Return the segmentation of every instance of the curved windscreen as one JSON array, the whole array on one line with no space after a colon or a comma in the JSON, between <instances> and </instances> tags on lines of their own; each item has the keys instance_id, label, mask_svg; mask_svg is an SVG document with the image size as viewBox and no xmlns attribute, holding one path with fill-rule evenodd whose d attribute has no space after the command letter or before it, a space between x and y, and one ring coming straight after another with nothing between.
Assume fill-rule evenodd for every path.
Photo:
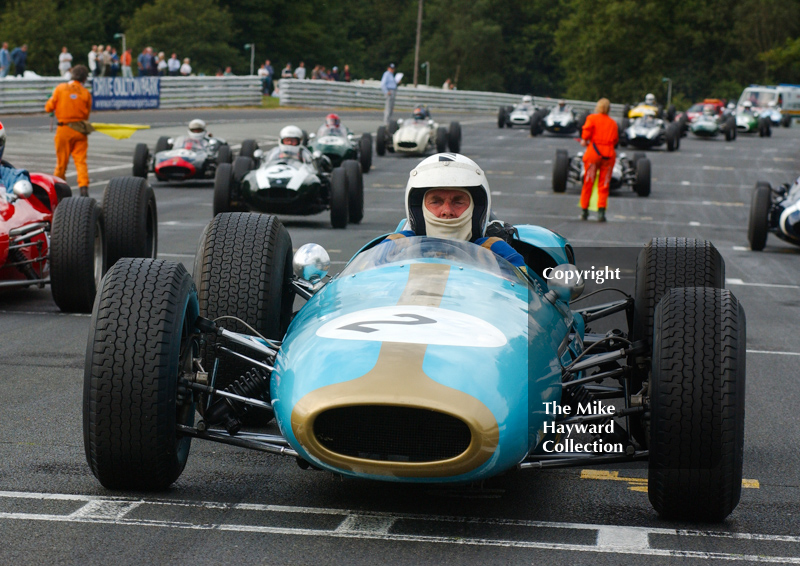
<instances>
[{"instance_id":1,"label":"curved windscreen","mask_svg":"<svg viewBox=\"0 0 800 566\"><path fill-rule=\"evenodd\" d=\"M206 143L204 139L199 139L193 138L186 136L179 136L174 139L173 144L173 149L185 149L195 151L199 151L205 149Z\"/></svg>"},{"instance_id":2,"label":"curved windscreen","mask_svg":"<svg viewBox=\"0 0 800 566\"><path fill-rule=\"evenodd\" d=\"M266 156L263 162L268 165L277 164L285 164L297 166L301 163L309 163L313 160L309 151L300 146L280 146L271 150Z\"/></svg>"},{"instance_id":3,"label":"curved windscreen","mask_svg":"<svg viewBox=\"0 0 800 566\"><path fill-rule=\"evenodd\" d=\"M486 248L470 242L416 236L385 241L361 253L352 260L341 273L340 277L381 267L386 265L418 261L436 263L446 263L459 267L475 269L515 282L526 280L520 271L507 261Z\"/></svg>"}]
</instances>

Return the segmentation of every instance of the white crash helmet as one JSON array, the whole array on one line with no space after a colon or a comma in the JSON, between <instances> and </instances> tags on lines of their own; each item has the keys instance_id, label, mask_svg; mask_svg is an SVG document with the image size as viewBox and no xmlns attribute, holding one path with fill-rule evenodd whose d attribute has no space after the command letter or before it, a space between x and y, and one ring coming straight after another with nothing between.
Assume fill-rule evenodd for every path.
<instances>
[{"instance_id":1,"label":"white crash helmet","mask_svg":"<svg viewBox=\"0 0 800 566\"><path fill-rule=\"evenodd\" d=\"M198 119L193 119L188 123L188 128L191 133L206 133L206 124L204 120Z\"/></svg>"},{"instance_id":2,"label":"white crash helmet","mask_svg":"<svg viewBox=\"0 0 800 566\"><path fill-rule=\"evenodd\" d=\"M6 138L6 133L5 129L2 124L1 122L0 125L0 159L2 159L7 137Z\"/></svg>"},{"instance_id":3,"label":"white crash helmet","mask_svg":"<svg viewBox=\"0 0 800 566\"><path fill-rule=\"evenodd\" d=\"M284 127L279 134L279 145L294 145L299 146L302 142L303 136L303 132L299 127L292 125ZM284 139L296 139L298 143L294 144L285 144Z\"/></svg>"},{"instance_id":4,"label":"white crash helmet","mask_svg":"<svg viewBox=\"0 0 800 566\"><path fill-rule=\"evenodd\" d=\"M656 100L655 96L651 93L647 93L645 97L645 103L650 105L655 104Z\"/></svg>"},{"instance_id":5,"label":"white crash helmet","mask_svg":"<svg viewBox=\"0 0 800 566\"><path fill-rule=\"evenodd\" d=\"M752 109L752 102L748 100L747 100L743 102L742 105L744 109L748 110Z\"/></svg>"},{"instance_id":6,"label":"white crash helmet","mask_svg":"<svg viewBox=\"0 0 800 566\"><path fill-rule=\"evenodd\" d=\"M484 171L472 160L462 155L453 153L440 153L429 157L420 162L410 173L405 194L405 203L408 226L418 236L427 235L422 208L425 193L432 188L447 188L462 189L469 192L474 206L472 216L472 240L483 237L488 224L491 208L491 191Z\"/></svg>"},{"instance_id":7,"label":"white crash helmet","mask_svg":"<svg viewBox=\"0 0 800 566\"><path fill-rule=\"evenodd\" d=\"M523 95L522 102L524 104L528 104L532 103L532 97L529 95L525 95L524 97Z\"/></svg>"}]
</instances>

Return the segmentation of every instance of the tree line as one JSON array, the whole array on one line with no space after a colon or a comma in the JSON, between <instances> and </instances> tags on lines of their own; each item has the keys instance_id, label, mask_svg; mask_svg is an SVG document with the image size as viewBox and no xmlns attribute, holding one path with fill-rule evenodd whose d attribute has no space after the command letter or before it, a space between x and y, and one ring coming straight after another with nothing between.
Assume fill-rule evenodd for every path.
<instances>
[{"instance_id":1,"label":"tree line","mask_svg":"<svg viewBox=\"0 0 800 566\"><path fill-rule=\"evenodd\" d=\"M616 102L638 101L648 91L665 100L668 78L672 80L673 98L680 106L705 97L735 98L750 83L800 83L800 0L424 0L420 62L429 62L431 84L439 86L449 77L463 90L483 90L592 100L605 96ZM256 67L268 57L277 72L288 62L341 67L348 63L355 78L379 78L390 61L412 82L418 0L188 0L51 0L0 0L0 41L29 45L28 69L43 75L57 75L58 53L66 45L77 62L83 62L92 44L113 44L120 51L121 41L114 34L123 33L135 56L146 46L192 59L193 70L208 74L230 65L236 74L248 74L251 54L244 44L255 43ZM426 81L423 68L419 82Z\"/></svg>"}]
</instances>

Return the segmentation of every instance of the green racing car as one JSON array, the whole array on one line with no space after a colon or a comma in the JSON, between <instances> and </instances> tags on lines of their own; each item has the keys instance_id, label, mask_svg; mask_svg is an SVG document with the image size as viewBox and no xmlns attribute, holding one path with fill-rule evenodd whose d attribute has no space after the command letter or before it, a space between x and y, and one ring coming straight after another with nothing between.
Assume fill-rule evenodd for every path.
<instances>
[{"instance_id":1,"label":"green racing car","mask_svg":"<svg viewBox=\"0 0 800 566\"><path fill-rule=\"evenodd\" d=\"M359 138L346 127L342 126L338 115L331 113L326 118L325 124L320 127L317 133L308 135L308 146L312 153L319 152L330 160L333 167L339 167L345 160L355 160L361 163L363 173L368 173L371 167L372 159L372 137L370 133L365 133Z\"/></svg>"}]
</instances>

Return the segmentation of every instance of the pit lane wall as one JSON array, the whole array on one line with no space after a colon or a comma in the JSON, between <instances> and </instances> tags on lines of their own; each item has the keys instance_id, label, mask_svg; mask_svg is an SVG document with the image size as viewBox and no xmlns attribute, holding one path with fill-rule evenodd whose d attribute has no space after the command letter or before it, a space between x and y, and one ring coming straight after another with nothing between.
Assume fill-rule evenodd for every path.
<instances>
[{"instance_id":1,"label":"pit lane wall","mask_svg":"<svg viewBox=\"0 0 800 566\"><path fill-rule=\"evenodd\" d=\"M384 108L385 98L377 80L368 84L288 79L279 80L280 106L358 108ZM409 110L420 104L426 105L434 112L491 112L496 113L501 106L513 105L521 101L521 95L488 92L451 90L421 86L399 86L395 102L395 110ZM566 100L568 104L578 111L585 110L593 111L597 101ZM536 96L532 98L535 105L549 107L555 105L557 99ZM623 104L612 104L611 113L615 115L621 115Z\"/></svg>"},{"instance_id":2,"label":"pit lane wall","mask_svg":"<svg viewBox=\"0 0 800 566\"><path fill-rule=\"evenodd\" d=\"M231 106L258 106L262 103L261 84L257 77L160 77L160 101L158 107L164 109L179 108ZM10 78L0 79L0 115L11 114L44 112L44 105L55 87L64 80L60 78L43 78ZM87 87L91 88L91 81L87 81Z\"/></svg>"}]
</instances>

